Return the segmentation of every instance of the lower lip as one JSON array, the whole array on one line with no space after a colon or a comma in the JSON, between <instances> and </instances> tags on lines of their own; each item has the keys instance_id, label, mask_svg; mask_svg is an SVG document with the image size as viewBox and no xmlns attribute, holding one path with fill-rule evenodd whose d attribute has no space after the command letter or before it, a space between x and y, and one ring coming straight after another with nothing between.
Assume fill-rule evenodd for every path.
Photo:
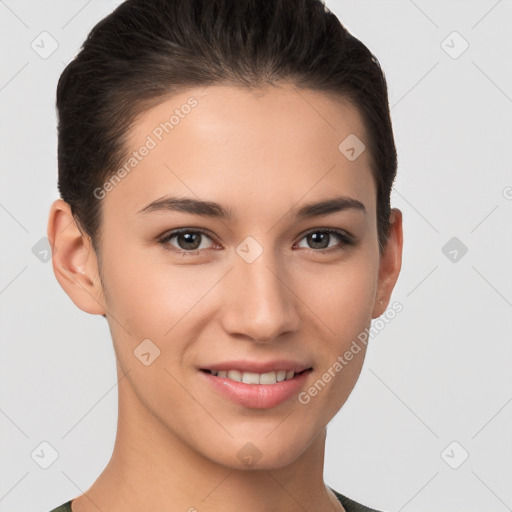
<instances>
[{"instance_id":1,"label":"lower lip","mask_svg":"<svg viewBox=\"0 0 512 512\"><path fill-rule=\"evenodd\" d=\"M297 394L303 386L308 376L312 370L310 369L297 375L292 379L279 382L272 384L248 384L241 382L237 382L227 378L219 377L215 376L210 373L201 370L200 373L211 386L234 402L245 407L256 409L264 409L274 407L288 400Z\"/></svg>"}]
</instances>

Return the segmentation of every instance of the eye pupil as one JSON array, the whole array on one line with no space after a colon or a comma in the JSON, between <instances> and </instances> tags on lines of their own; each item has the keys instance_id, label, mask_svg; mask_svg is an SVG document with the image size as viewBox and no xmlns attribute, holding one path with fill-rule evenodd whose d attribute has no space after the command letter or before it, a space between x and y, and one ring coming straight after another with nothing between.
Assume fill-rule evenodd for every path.
<instances>
[{"instance_id":1,"label":"eye pupil","mask_svg":"<svg viewBox=\"0 0 512 512\"><path fill-rule=\"evenodd\" d=\"M320 248L320 249L328 247L328 243L329 238L330 234L328 233L316 232L318 233L312 233L308 235L308 242L312 241L313 243L313 248ZM319 246L315 244L320 244L320 246Z\"/></svg>"},{"instance_id":2,"label":"eye pupil","mask_svg":"<svg viewBox=\"0 0 512 512\"><path fill-rule=\"evenodd\" d=\"M200 240L201 234L199 233L193 233L188 232L184 233L177 234L178 245L183 249L193 250L198 248L200 244ZM185 240L185 246L179 241L183 239ZM192 248L191 246L186 244L192 244Z\"/></svg>"}]
</instances>

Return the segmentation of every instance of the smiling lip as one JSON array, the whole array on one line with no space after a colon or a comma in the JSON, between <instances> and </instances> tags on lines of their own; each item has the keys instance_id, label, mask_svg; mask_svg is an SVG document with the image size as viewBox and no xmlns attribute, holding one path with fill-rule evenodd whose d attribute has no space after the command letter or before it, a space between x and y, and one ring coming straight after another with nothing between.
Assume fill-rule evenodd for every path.
<instances>
[{"instance_id":1,"label":"smiling lip","mask_svg":"<svg viewBox=\"0 0 512 512\"><path fill-rule=\"evenodd\" d=\"M205 370L198 371L199 375L214 389L225 396L232 401L244 407L255 409L266 409L274 407L294 397L304 386L312 370L311 368L295 375L291 380L286 380L272 384L248 384L232 380L226 377L219 377L212 374Z\"/></svg>"},{"instance_id":2,"label":"smiling lip","mask_svg":"<svg viewBox=\"0 0 512 512\"><path fill-rule=\"evenodd\" d=\"M311 368L311 365L305 364L290 360L281 359L272 361L264 362L237 360L213 364L202 367L201 370L214 370L218 371L225 370L238 370L242 372L265 373L273 371L284 370L288 371L293 370L296 374Z\"/></svg>"}]
</instances>

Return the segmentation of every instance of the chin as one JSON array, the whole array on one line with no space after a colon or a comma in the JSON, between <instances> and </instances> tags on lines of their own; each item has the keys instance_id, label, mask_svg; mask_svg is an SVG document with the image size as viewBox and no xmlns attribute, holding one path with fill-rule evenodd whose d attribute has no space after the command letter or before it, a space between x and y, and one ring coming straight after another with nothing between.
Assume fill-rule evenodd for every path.
<instances>
[{"instance_id":1,"label":"chin","mask_svg":"<svg viewBox=\"0 0 512 512\"><path fill-rule=\"evenodd\" d=\"M279 435L275 432L266 438L267 432L261 432L259 436L249 437L235 439L231 439L227 442L219 443L218 448L221 452L212 453L209 457L205 454L213 462L233 470L275 470L286 467L298 459L307 449L311 442L303 439L293 439L284 431Z\"/></svg>"}]
</instances>

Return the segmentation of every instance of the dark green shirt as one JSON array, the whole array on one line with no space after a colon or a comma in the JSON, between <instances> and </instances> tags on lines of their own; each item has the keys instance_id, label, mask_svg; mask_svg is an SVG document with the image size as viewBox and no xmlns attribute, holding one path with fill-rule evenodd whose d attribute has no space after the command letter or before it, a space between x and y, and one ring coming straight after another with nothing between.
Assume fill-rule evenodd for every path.
<instances>
[{"instance_id":1,"label":"dark green shirt","mask_svg":"<svg viewBox=\"0 0 512 512\"><path fill-rule=\"evenodd\" d=\"M374 509L369 508L352 500L341 494L336 491L329 486L329 488L336 496L343 506L347 512L380 512ZM49 512L72 512L71 505L71 500L56 508Z\"/></svg>"}]
</instances>

